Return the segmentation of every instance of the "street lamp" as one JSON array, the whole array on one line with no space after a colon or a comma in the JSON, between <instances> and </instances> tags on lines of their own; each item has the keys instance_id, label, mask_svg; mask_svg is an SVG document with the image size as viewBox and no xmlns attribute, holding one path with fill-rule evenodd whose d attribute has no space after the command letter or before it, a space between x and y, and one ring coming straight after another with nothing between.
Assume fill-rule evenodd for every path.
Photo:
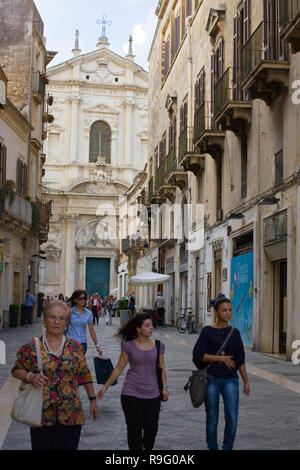
<instances>
[{"instance_id":1,"label":"street lamp","mask_svg":"<svg viewBox=\"0 0 300 470\"><path fill-rule=\"evenodd\" d=\"M241 219L245 217L242 213L232 213L226 218L229 219Z\"/></svg>"}]
</instances>

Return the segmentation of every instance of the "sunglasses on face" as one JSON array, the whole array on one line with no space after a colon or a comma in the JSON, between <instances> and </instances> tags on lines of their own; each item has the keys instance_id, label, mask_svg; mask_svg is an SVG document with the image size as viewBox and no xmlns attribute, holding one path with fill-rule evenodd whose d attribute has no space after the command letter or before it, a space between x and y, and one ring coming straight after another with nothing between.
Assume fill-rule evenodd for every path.
<instances>
[{"instance_id":1,"label":"sunglasses on face","mask_svg":"<svg viewBox=\"0 0 300 470\"><path fill-rule=\"evenodd\" d=\"M81 301L82 300L86 300L86 297L84 296L80 296L82 297L79 297L76 299Z\"/></svg>"}]
</instances>

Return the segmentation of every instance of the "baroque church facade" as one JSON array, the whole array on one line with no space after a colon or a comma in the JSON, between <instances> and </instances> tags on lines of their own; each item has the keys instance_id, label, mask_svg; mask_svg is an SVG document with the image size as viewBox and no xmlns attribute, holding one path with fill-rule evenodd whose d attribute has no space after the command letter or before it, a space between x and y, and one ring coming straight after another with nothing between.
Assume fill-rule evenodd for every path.
<instances>
[{"instance_id":1,"label":"baroque church facade","mask_svg":"<svg viewBox=\"0 0 300 470\"><path fill-rule=\"evenodd\" d=\"M97 291L104 297L117 287L119 247L118 233L119 219L119 199L128 189L136 177L144 168L147 160L148 140L148 73L135 62L130 37L128 55L124 58L110 50L108 40L105 36L100 37L95 51L81 55L77 31L72 59L48 69L48 94L54 98L48 112L53 122L49 124L45 148L46 158L43 191L52 202L52 212L48 242L41 247L45 254L40 262L40 291L49 296L57 295L61 292L69 297L76 288L86 289L89 295Z\"/></svg>"}]
</instances>

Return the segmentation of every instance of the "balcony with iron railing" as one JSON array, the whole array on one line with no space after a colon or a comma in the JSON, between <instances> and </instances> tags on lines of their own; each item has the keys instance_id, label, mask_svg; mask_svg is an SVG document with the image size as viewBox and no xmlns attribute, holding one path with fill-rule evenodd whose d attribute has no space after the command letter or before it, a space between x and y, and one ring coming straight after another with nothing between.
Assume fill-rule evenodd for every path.
<instances>
[{"instance_id":1,"label":"balcony with iron railing","mask_svg":"<svg viewBox=\"0 0 300 470\"><path fill-rule=\"evenodd\" d=\"M189 156L180 162L181 164L190 171L194 169L195 175L199 170L203 169L204 161L204 154L206 153L210 154L213 158L217 158L221 156L224 148L225 134L216 123L213 116L212 104L211 101L204 101L194 115L194 125L193 142L195 151L193 156Z\"/></svg>"},{"instance_id":2,"label":"balcony with iron railing","mask_svg":"<svg viewBox=\"0 0 300 470\"><path fill-rule=\"evenodd\" d=\"M8 196L7 194L3 199L2 206L3 210L0 216L8 220L11 219L16 220L31 227L32 223L32 209L31 202L24 198L14 191L12 193Z\"/></svg>"},{"instance_id":3,"label":"balcony with iron railing","mask_svg":"<svg viewBox=\"0 0 300 470\"><path fill-rule=\"evenodd\" d=\"M258 98L265 101L267 105L271 106L277 98L283 94L288 89L289 83L289 74L288 51L280 36L280 23L262 21L242 48L242 86L244 90L248 90L250 99Z\"/></svg>"},{"instance_id":4,"label":"balcony with iron railing","mask_svg":"<svg viewBox=\"0 0 300 470\"><path fill-rule=\"evenodd\" d=\"M292 53L296 53L300 52L300 0L279 0L280 22L280 27L281 37L283 41L291 44Z\"/></svg>"},{"instance_id":5,"label":"balcony with iron railing","mask_svg":"<svg viewBox=\"0 0 300 470\"><path fill-rule=\"evenodd\" d=\"M151 177L148 183L148 200L150 203L153 198L154 194L154 179L155 178Z\"/></svg>"},{"instance_id":6,"label":"balcony with iron railing","mask_svg":"<svg viewBox=\"0 0 300 470\"><path fill-rule=\"evenodd\" d=\"M172 148L166 158L166 182L174 188L172 191L173 193L172 199L174 196L176 191L175 188L177 187L183 191L187 184L187 175L185 171L181 166L179 161L176 157L176 148ZM178 140L179 147L178 148L178 155L187 154L187 128L180 136ZM170 191L167 192L170 193Z\"/></svg>"},{"instance_id":7,"label":"balcony with iron railing","mask_svg":"<svg viewBox=\"0 0 300 470\"><path fill-rule=\"evenodd\" d=\"M231 130L239 137L247 132L251 124L252 102L248 100L239 100L235 99L236 94L234 91L235 86L237 86L237 79L238 72L231 67L229 67L214 87L214 116L216 123L221 125L222 131Z\"/></svg>"},{"instance_id":8,"label":"balcony with iron railing","mask_svg":"<svg viewBox=\"0 0 300 470\"><path fill-rule=\"evenodd\" d=\"M162 186L164 182L165 176L165 161L163 161L160 166L156 169L155 182L155 188L156 192L158 192Z\"/></svg>"}]
</instances>

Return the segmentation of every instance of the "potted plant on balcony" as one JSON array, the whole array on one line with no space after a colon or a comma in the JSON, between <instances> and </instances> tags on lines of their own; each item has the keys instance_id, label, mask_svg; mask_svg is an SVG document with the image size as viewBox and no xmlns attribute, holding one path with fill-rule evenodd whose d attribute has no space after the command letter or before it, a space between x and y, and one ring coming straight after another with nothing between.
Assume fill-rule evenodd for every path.
<instances>
[{"instance_id":1,"label":"potted plant on balcony","mask_svg":"<svg viewBox=\"0 0 300 470\"><path fill-rule=\"evenodd\" d=\"M12 303L9 307L9 326L12 327L17 327L18 323L19 309L19 305L13 304Z\"/></svg>"},{"instance_id":2,"label":"potted plant on balcony","mask_svg":"<svg viewBox=\"0 0 300 470\"><path fill-rule=\"evenodd\" d=\"M121 325L126 323L128 322L130 317L130 313L128 307L128 301L127 297L124 297L118 300L118 309L120 313L120 323Z\"/></svg>"},{"instance_id":3,"label":"potted plant on balcony","mask_svg":"<svg viewBox=\"0 0 300 470\"><path fill-rule=\"evenodd\" d=\"M54 116L52 114L48 114L47 121L49 124L53 123L54 121Z\"/></svg>"}]
</instances>

